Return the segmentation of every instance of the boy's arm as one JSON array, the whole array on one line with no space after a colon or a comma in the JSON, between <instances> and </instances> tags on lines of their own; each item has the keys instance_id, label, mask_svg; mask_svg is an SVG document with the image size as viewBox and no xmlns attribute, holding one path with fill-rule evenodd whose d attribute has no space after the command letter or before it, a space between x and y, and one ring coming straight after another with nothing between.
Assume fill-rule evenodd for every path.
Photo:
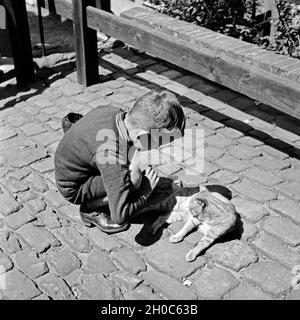
<instances>
[{"instance_id":1,"label":"boy's arm","mask_svg":"<svg viewBox=\"0 0 300 320\"><path fill-rule=\"evenodd\" d=\"M109 207L111 214L111 218L114 223L122 224L127 222L130 217L145 206L146 202L149 193L146 189L145 192L139 192L135 191L130 179L130 172L127 165L112 164L108 164L99 166L103 181L107 194L109 202Z\"/></svg>"}]
</instances>

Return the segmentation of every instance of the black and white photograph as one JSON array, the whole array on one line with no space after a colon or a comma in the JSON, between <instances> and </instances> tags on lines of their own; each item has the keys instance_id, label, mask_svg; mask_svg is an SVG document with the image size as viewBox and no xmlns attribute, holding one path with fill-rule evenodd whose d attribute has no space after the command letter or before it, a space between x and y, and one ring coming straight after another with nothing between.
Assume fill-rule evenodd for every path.
<instances>
[{"instance_id":1,"label":"black and white photograph","mask_svg":"<svg viewBox=\"0 0 300 320\"><path fill-rule=\"evenodd\" d=\"M32 314L34 305L15 307L7 300L54 300L73 301L72 305L61 305L73 319L82 311L86 318L94 319L112 316L117 318L186 316L199 318L208 306L213 313L218 311L210 302L224 300L281 301L300 300L300 0L0 0L0 301L0 305L23 316ZM53 307L38 301L44 314L54 312ZM224 301L224 314L233 312L234 305ZM93 300L93 304L82 304L84 300ZM258 309L247 305L250 313Z\"/></svg>"}]
</instances>

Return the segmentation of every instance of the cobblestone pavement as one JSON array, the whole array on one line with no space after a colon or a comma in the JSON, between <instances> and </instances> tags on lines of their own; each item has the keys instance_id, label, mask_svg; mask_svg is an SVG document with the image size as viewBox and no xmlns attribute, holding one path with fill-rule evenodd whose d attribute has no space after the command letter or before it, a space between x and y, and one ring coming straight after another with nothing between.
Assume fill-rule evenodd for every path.
<instances>
[{"instance_id":1,"label":"cobblestone pavement","mask_svg":"<svg viewBox=\"0 0 300 320\"><path fill-rule=\"evenodd\" d=\"M268 106L256 104L253 100L147 55L123 48L118 48L111 51L102 51L99 67L101 82L86 89L77 84L74 60L61 62L54 67L52 73L40 75L48 78L36 82L26 91L17 91L14 86L1 86L0 117L0 263L1 283L5 282L6 290L0 290L1 299L290 299L300 299L300 289L292 289L293 267L300 264L300 173L299 150L300 146L299 123ZM100 105L110 104L127 108L133 104L136 98L156 88L165 88L178 94L187 115L187 127L203 128L205 133L204 172L188 178L184 169L186 164L160 164L157 169L163 178L155 195L166 195L170 190L170 178L180 178L185 185L220 185L229 189L240 217L239 228L214 245L192 263L185 262L185 253L201 238L197 231L191 234L180 244L170 244L168 238L180 227L180 223L162 229L152 238L147 232L151 218L134 223L128 231L109 236L94 228L87 228L80 223L78 207L66 202L55 189L53 154L62 135L61 118L69 111L85 113Z\"/></svg>"}]
</instances>

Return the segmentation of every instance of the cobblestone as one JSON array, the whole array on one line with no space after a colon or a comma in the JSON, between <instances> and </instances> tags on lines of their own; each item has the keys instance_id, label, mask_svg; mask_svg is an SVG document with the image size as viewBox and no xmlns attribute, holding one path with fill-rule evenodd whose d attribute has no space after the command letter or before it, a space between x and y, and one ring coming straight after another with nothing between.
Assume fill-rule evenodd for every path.
<instances>
[{"instance_id":1,"label":"cobblestone","mask_svg":"<svg viewBox=\"0 0 300 320\"><path fill-rule=\"evenodd\" d=\"M269 171L281 170L286 169L290 167L290 163L286 161L270 157L261 156L254 159L253 160L253 164L254 164L264 170Z\"/></svg>"},{"instance_id":2,"label":"cobblestone","mask_svg":"<svg viewBox=\"0 0 300 320\"><path fill-rule=\"evenodd\" d=\"M3 181L3 183L6 187L10 191L14 194L26 191L29 189L23 182L15 178L9 177Z\"/></svg>"},{"instance_id":3,"label":"cobblestone","mask_svg":"<svg viewBox=\"0 0 300 320\"><path fill-rule=\"evenodd\" d=\"M87 239L83 237L80 233L73 228L71 227L66 227L58 231L59 236L63 239L63 241L67 243L70 247L72 249L75 251L83 253L87 253L91 251L92 247Z\"/></svg>"},{"instance_id":4,"label":"cobblestone","mask_svg":"<svg viewBox=\"0 0 300 320\"><path fill-rule=\"evenodd\" d=\"M300 216L299 214L300 210L300 206L295 202L291 200L285 199L281 200L276 200L269 203L270 208L278 212L284 216L291 218L294 221L299 224L300 224Z\"/></svg>"},{"instance_id":5,"label":"cobblestone","mask_svg":"<svg viewBox=\"0 0 300 320\"><path fill-rule=\"evenodd\" d=\"M39 198L34 198L36 199L29 200L26 204L26 205L34 215L38 214L40 212L45 210L46 208L46 204L43 200Z\"/></svg>"},{"instance_id":6,"label":"cobblestone","mask_svg":"<svg viewBox=\"0 0 300 320\"><path fill-rule=\"evenodd\" d=\"M36 219L35 218L35 217L31 215L27 209L21 209L21 210L8 216L4 219L6 225L10 228L15 230L28 223Z\"/></svg>"},{"instance_id":7,"label":"cobblestone","mask_svg":"<svg viewBox=\"0 0 300 320\"><path fill-rule=\"evenodd\" d=\"M240 283L231 273L220 268L215 268L209 270L203 271L196 279L193 285L194 285L200 298L207 300L220 299L228 292Z\"/></svg>"},{"instance_id":8,"label":"cobblestone","mask_svg":"<svg viewBox=\"0 0 300 320\"><path fill-rule=\"evenodd\" d=\"M109 274L117 270L115 266L112 262L108 253L104 252L93 252L88 255L87 262L85 268L86 269L87 273L98 274Z\"/></svg>"},{"instance_id":9,"label":"cobblestone","mask_svg":"<svg viewBox=\"0 0 300 320\"><path fill-rule=\"evenodd\" d=\"M142 281L141 279L127 271L118 270L118 271L111 273L109 277L112 281L117 283L119 287L121 287L127 290L134 290ZM143 292L145 292L146 296L149 295L148 290L137 290L134 295L143 295ZM155 296L150 288L146 287L147 288L151 291L152 296ZM140 285L139 288L141 287Z\"/></svg>"},{"instance_id":10,"label":"cobblestone","mask_svg":"<svg viewBox=\"0 0 300 320\"><path fill-rule=\"evenodd\" d=\"M245 274L245 278L252 283L256 284L266 292L278 296L287 290L291 287L291 281L292 275L288 270L271 262L263 261L252 265L246 270Z\"/></svg>"},{"instance_id":11,"label":"cobblestone","mask_svg":"<svg viewBox=\"0 0 300 320\"><path fill-rule=\"evenodd\" d=\"M27 224L21 227L17 232L21 239L25 241L29 246L39 253L43 252L49 248L51 247L55 247L60 245L60 243L56 237L46 229L42 227L38 227L34 226L31 222L31 224Z\"/></svg>"},{"instance_id":12,"label":"cobblestone","mask_svg":"<svg viewBox=\"0 0 300 320\"><path fill-rule=\"evenodd\" d=\"M177 244L175 245L169 242L169 239L164 239L166 240L161 241L156 245L151 247L147 252L147 256L149 263L153 265L156 269L162 272L169 274L175 278L182 279L186 277L194 272L198 269L204 266L205 260L203 257L199 257L193 262L187 262L185 258L186 255L191 248L190 246L184 243Z\"/></svg>"},{"instance_id":13,"label":"cobblestone","mask_svg":"<svg viewBox=\"0 0 300 320\"><path fill-rule=\"evenodd\" d=\"M155 271L149 271L142 274L143 280L151 284L153 288L161 292L167 299L182 300L196 300L197 296L191 289L187 288L169 276L163 273Z\"/></svg>"},{"instance_id":14,"label":"cobblestone","mask_svg":"<svg viewBox=\"0 0 300 320\"><path fill-rule=\"evenodd\" d=\"M246 170L249 166L249 164L245 161L243 161L233 157L226 157L219 159L216 161L217 165L218 165L223 168L233 172L240 172Z\"/></svg>"},{"instance_id":15,"label":"cobblestone","mask_svg":"<svg viewBox=\"0 0 300 320\"><path fill-rule=\"evenodd\" d=\"M19 268L28 276L33 279L37 278L43 275L49 271L48 267L46 263L43 259L39 258L37 254L33 251L29 249L24 249L16 254L15 259L16 262Z\"/></svg>"},{"instance_id":16,"label":"cobblestone","mask_svg":"<svg viewBox=\"0 0 300 320\"><path fill-rule=\"evenodd\" d=\"M111 256L112 260L116 263L115 264L134 274L137 274L142 271L146 271L147 268L142 258L138 255L132 250L128 248L123 248L119 249L116 249L112 251Z\"/></svg>"},{"instance_id":17,"label":"cobblestone","mask_svg":"<svg viewBox=\"0 0 300 320\"><path fill-rule=\"evenodd\" d=\"M33 136L47 131L46 129L39 125L35 123L27 123L27 124L19 128L28 136Z\"/></svg>"},{"instance_id":18,"label":"cobblestone","mask_svg":"<svg viewBox=\"0 0 300 320\"><path fill-rule=\"evenodd\" d=\"M290 183L284 183L276 186L275 188L280 192L287 196L287 197L292 198L298 201L300 201L300 183L292 182Z\"/></svg>"},{"instance_id":19,"label":"cobblestone","mask_svg":"<svg viewBox=\"0 0 300 320\"><path fill-rule=\"evenodd\" d=\"M8 255L14 254L19 251L21 250L21 245L18 239L13 232L9 231L5 230L7 231L1 231L0 234L0 246L3 251Z\"/></svg>"},{"instance_id":20,"label":"cobblestone","mask_svg":"<svg viewBox=\"0 0 300 320\"><path fill-rule=\"evenodd\" d=\"M161 300L163 299L150 288L146 286L142 285L141 285L129 293L129 300Z\"/></svg>"},{"instance_id":21,"label":"cobblestone","mask_svg":"<svg viewBox=\"0 0 300 320\"><path fill-rule=\"evenodd\" d=\"M216 262L237 272L242 268L244 268L257 261L258 257L254 250L249 247L244 241L235 240L230 242L218 244L215 245L208 250L206 254L214 259Z\"/></svg>"},{"instance_id":22,"label":"cobblestone","mask_svg":"<svg viewBox=\"0 0 300 320\"><path fill-rule=\"evenodd\" d=\"M2 294L2 296L7 298L10 300L28 300L38 296L41 294L40 290L36 286L32 280L26 276L21 272L19 270L13 269L6 274L6 290L0 290L0 299Z\"/></svg>"},{"instance_id":23,"label":"cobblestone","mask_svg":"<svg viewBox=\"0 0 300 320\"><path fill-rule=\"evenodd\" d=\"M247 284L243 284L235 288L228 294L223 298L226 300L271 300L273 299L271 295L264 293L260 288Z\"/></svg>"},{"instance_id":24,"label":"cobblestone","mask_svg":"<svg viewBox=\"0 0 300 320\"><path fill-rule=\"evenodd\" d=\"M1 194L0 195L0 203L1 203L0 207L0 211L2 215L7 216L21 209L22 205L9 195L5 193Z\"/></svg>"},{"instance_id":25,"label":"cobblestone","mask_svg":"<svg viewBox=\"0 0 300 320\"><path fill-rule=\"evenodd\" d=\"M62 276L65 276L81 266L81 262L70 250L58 248L54 248L54 249L48 252L46 256L46 261L52 266L53 266L57 273Z\"/></svg>"},{"instance_id":26,"label":"cobblestone","mask_svg":"<svg viewBox=\"0 0 300 320\"><path fill-rule=\"evenodd\" d=\"M259 221L266 216L270 214L269 213L267 209L261 205L260 205L239 197L235 197L237 198L232 199L232 203L235 205L236 209L237 212L243 216L248 220L251 222L255 223Z\"/></svg>"},{"instance_id":27,"label":"cobblestone","mask_svg":"<svg viewBox=\"0 0 300 320\"><path fill-rule=\"evenodd\" d=\"M288 269L292 269L296 265L300 264L300 257L299 253L291 249L287 246L281 241L273 237L272 237L265 233L263 233L253 241L253 245L260 250L263 254L271 259L276 261L281 264Z\"/></svg>"},{"instance_id":28,"label":"cobblestone","mask_svg":"<svg viewBox=\"0 0 300 320\"><path fill-rule=\"evenodd\" d=\"M271 234L281 239L290 245L294 247L300 244L300 227L294 224L289 220L285 218L270 216L272 217L270 217L264 221L264 225L263 226L265 230L266 231Z\"/></svg>"},{"instance_id":29,"label":"cobblestone","mask_svg":"<svg viewBox=\"0 0 300 320\"><path fill-rule=\"evenodd\" d=\"M244 174L246 177L259 183L266 186L271 187L278 184L283 180L277 176L275 176L270 173L265 171L258 168L251 168L245 172L244 173Z\"/></svg>"},{"instance_id":30,"label":"cobblestone","mask_svg":"<svg viewBox=\"0 0 300 320\"><path fill-rule=\"evenodd\" d=\"M13 268L13 263L10 258L6 255L0 250L0 267L1 265L0 274L1 274L10 270ZM1 286L0 288L1 290Z\"/></svg>"},{"instance_id":31,"label":"cobblestone","mask_svg":"<svg viewBox=\"0 0 300 320\"><path fill-rule=\"evenodd\" d=\"M229 153L234 157L238 159L245 160L250 160L256 157L261 156L262 152L258 150L253 147L241 144L237 144L239 145L235 145L228 150Z\"/></svg>"}]
</instances>

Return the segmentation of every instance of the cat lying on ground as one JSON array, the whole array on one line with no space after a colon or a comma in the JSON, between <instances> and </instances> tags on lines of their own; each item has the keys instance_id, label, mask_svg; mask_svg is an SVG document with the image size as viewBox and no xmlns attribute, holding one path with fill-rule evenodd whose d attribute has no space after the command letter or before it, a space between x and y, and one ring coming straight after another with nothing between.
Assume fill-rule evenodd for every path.
<instances>
[{"instance_id":1,"label":"cat lying on ground","mask_svg":"<svg viewBox=\"0 0 300 320\"><path fill-rule=\"evenodd\" d=\"M197 228L204 235L197 245L186 254L186 261L194 261L200 253L217 239L234 228L236 223L236 213L235 208L230 201L219 193L208 191L206 187L200 185L199 191L195 193L195 188L181 188L181 182L176 181L173 185L173 193L165 200L157 204L151 205L145 210L162 212L166 214L161 215L152 225L150 232L154 234L165 223L170 224L179 221L184 221L185 223L181 230L170 237L170 242L175 243L182 241L188 233Z\"/></svg>"}]
</instances>

